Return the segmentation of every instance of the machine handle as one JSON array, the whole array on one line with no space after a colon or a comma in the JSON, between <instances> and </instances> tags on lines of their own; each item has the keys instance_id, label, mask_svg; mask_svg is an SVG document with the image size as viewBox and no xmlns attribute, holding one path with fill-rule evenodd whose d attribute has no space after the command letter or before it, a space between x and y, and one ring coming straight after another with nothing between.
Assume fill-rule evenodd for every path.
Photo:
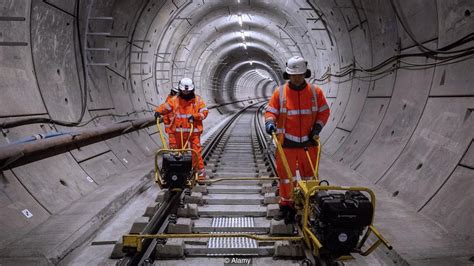
<instances>
[{"instance_id":1,"label":"machine handle","mask_svg":"<svg viewBox=\"0 0 474 266\"><path fill-rule=\"evenodd\" d=\"M162 141L162 146L164 149L168 149L168 147L166 141L165 141L162 129L160 125L160 120L158 117L156 120L156 123L160 137L161 143Z\"/></svg>"}]
</instances>

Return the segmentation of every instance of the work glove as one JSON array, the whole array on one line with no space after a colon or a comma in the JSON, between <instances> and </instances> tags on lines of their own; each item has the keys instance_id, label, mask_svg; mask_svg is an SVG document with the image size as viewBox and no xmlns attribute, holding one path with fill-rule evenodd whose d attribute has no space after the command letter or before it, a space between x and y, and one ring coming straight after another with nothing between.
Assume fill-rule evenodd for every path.
<instances>
[{"instance_id":1,"label":"work glove","mask_svg":"<svg viewBox=\"0 0 474 266\"><path fill-rule=\"evenodd\" d=\"M265 129L267 133L267 134L272 135L272 133L276 131L276 126L273 120L269 120L265 122Z\"/></svg>"},{"instance_id":2,"label":"work glove","mask_svg":"<svg viewBox=\"0 0 474 266\"><path fill-rule=\"evenodd\" d=\"M159 112L155 112L154 114L155 120L161 118L161 114Z\"/></svg>"},{"instance_id":3,"label":"work glove","mask_svg":"<svg viewBox=\"0 0 474 266\"><path fill-rule=\"evenodd\" d=\"M322 126L319 124L315 124L312 129L309 135L309 138L312 140L316 139L314 138L319 138L319 135L322 129Z\"/></svg>"}]
</instances>

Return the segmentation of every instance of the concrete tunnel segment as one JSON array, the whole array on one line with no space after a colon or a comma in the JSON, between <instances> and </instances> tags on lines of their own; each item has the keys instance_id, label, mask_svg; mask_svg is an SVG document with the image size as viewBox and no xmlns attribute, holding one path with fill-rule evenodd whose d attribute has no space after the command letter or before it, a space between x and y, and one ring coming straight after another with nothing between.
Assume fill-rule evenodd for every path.
<instances>
[{"instance_id":1,"label":"concrete tunnel segment","mask_svg":"<svg viewBox=\"0 0 474 266\"><path fill-rule=\"evenodd\" d=\"M434 244L415 254L402 247L400 253L409 263L436 258L472 258L464 241L472 241L474 234L474 159L473 132L474 84L472 55L450 61L425 57L405 57L394 67L390 64L379 70L379 75L356 71L338 78L337 74L352 68L368 69L393 56L419 53L423 50L410 38L388 0L324 1L221 1L157 0L65 1L5 0L0 5L0 90L0 124L31 118L42 118L65 121L76 121L84 110L82 121L93 120L81 127L58 126L53 123L37 123L2 129L0 145L8 145L34 135L55 132L67 133L107 125L124 120L150 117L154 106L162 103L171 87L184 76L193 77L198 91L210 106L229 104L212 110L205 126L210 127L231 113L258 99L268 98L276 86L283 82L281 75L287 59L294 55L305 55L313 74L310 80L322 88L331 106L331 117L322 134L325 152L321 170L329 176L338 173L353 181L361 178L387 195L387 200L401 202L410 212L406 225L416 221L437 224L427 227L456 244L443 249L443 245ZM17 167L3 169L0 178L2 189L0 200L1 226L0 248L7 250L24 242L25 235L37 232L29 240L39 241L41 226L67 215L67 210L102 190L109 188L114 177L122 187L121 194L106 196L103 201L130 198L143 181L123 176L132 172L145 176L149 168L135 168L149 160L161 143L153 126L75 150ZM474 3L467 0L445 1L393 1L418 42L432 49L445 47L472 32ZM387 234L396 247L411 242L394 230ZM398 216L381 204L381 212L392 218L380 220L389 228ZM271 74L271 80L255 73L256 68ZM77 219L76 228L81 228L88 221ZM21 253L8 251L1 256L14 256ZM72 233L69 226L63 234L65 239ZM468 43L455 49L473 48ZM253 65L241 63L253 61Z\"/></svg>"}]
</instances>

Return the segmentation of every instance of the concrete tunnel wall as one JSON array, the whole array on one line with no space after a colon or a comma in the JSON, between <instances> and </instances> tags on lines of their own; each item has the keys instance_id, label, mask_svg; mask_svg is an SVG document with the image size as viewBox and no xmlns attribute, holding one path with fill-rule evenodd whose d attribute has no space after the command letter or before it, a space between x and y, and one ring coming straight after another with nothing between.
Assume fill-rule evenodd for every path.
<instances>
[{"instance_id":1,"label":"concrete tunnel wall","mask_svg":"<svg viewBox=\"0 0 474 266\"><path fill-rule=\"evenodd\" d=\"M375 77L363 73L317 80L326 73L335 73L354 66L368 68L394 55L421 52L397 20L389 2L380 0L332 1L156 1L136 0L79 1L78 15L75 0L5 0L0 3L0 123L33 117L42 117L66 121L79 120L82 107L87 106L83 121L103 115L82 127L67 127L50 124L33 124L2 130L0 144L5 145L36 134L59 131L69 132L124 120L151 116L153 107L163 102L169 90L184 76L193 76L199 93L211 105L259 97L269 97L277 84L283 82L281 76L285 61L293 55L304 55L313 71L311 82L319 83L331 105L331 117L322 134L325 155L380 185L423 215L430 217L451 233L463 238L473 238L474 202L474 149L472 142L474 127L472 115L474 94L473 59L419 69L399 68ZM82 197L113 179L106 179L148 160L160 143L154 128L142 130L29 164L3 171L0 177L0 221L1 229L0 248L20 237ZM467 0L417 0L404 2L399 7L417 40L433 49L445 46L466 35L474 28L474 2ZM210 127L247 103L243 102L213 109L205 125ZM436 63L433 59L422 57L403 58L404 65ZM248 33L246 51L242 47L239 32L242 28ZM238 25L235 11L243 14L243 27ZM26 209L34 215L29 219L21 212ZM80 38L77 33L75 16L79 18ZM254 70L259 69L270 77L265 79Z\"/></svg>"}]
</instances>

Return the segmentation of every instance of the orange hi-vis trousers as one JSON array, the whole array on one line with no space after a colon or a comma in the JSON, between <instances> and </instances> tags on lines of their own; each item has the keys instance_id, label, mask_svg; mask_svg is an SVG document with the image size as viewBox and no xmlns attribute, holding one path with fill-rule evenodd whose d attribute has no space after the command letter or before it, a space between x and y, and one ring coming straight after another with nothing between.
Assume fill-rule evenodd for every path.
<instances>
[{"instance_id":1,"label":"orange hi-vis trousers","mask_svg":"<svg viewBox=\"0 0 474 266\"><path fill-rule=\"evenodd\" d=\"M193 133L190 138L189 141L187 148L190 148L194 150L198 154L198 158L194 158L197 156L193 156L193 166L199 170L203 170L204 168L204 162L202 156L202 148L200 140L200 133ZM178 149L182 149L187 139L188 139L189 133L183 133L183 137L181 139L181 132L175 132L174 137L176 142L176 146ZM190 147L188 146L191 145Z\"/></svg>"},{"instance_id":2,"label":"orange hi-vis trousers","mask_svg":"<svg viewBox=\"0 0 474 266\"><path fill-rule=\"evenodd\" d=\"M304 148L283 148L286 157L293 176L294 186L298 185L297 184L296 174L297 166L301 177L304 180L313 179L314 173L305 151ZM280 180L279 184L280 206L293 206L294 203L293 198L290 181L285 170L282 159L279 153L277 152L276 160L277 168L277 173ZM317 146L312 146L307 148L310 155L313 166L317 165L316 164L317 150Z\"/></svg>"},{"instance_id":3,"label":"orange hi-vis trousers","mask_svg":"<svg viewBox=\"0 0 474 266\"><path fill-rule=\"evenodd\" d=\"M171 133L168 134L168 138L169 148L172 149L173 149L177 147L177 143L175 134Z\"/></svg>"}]
</instances>

